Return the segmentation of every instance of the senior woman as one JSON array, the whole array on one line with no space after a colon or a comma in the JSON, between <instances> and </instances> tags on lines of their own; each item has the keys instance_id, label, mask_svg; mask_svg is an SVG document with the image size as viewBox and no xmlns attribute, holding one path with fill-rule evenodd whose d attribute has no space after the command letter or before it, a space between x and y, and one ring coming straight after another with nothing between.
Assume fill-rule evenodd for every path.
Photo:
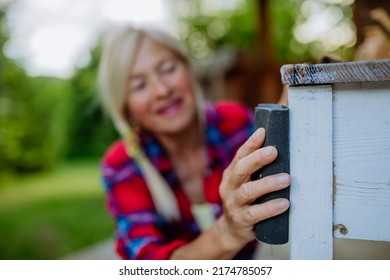
<instances>
[{"instance_id":1,"label":"senior woman","mask_svg":"<svg viewBox=\"0 0 390 280\"><path fill-rule=\"evenodd\" d=\"M102 172L107 198L108 209L116 221L116 251L122 259L252 259L257 243L254 239L253 227L257 222L279 214L288 209L289 201L285 199L275 199L259 205L251 205L255 199L267 193L285 188L290 184L289 174L278 174L250 182L250 176L254 171L271 162L278 156L275 147L262 147L265 136L264 128L253 132L253 112L243 105L232 102L209 103L204 101L186 53L179 41L158 29L125 26L111 33L105 43L99 70L99 83L102 100L122 138L109 147L102 161Z\"/></svg>"}]
</instances>

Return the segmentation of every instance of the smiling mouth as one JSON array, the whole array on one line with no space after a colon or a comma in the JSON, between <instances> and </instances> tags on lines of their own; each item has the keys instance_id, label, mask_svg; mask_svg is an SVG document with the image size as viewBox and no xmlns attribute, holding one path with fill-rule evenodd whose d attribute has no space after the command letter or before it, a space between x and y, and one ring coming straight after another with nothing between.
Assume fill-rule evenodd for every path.
<instances>
[{"instance_id":1,"label":"smiling mouth","mask_svg":"<svg viewBox=\"0 0 390 280\"><path fill-rule=\"evenodd\" d=\"M168 117L175 115L181 108L183 102L181 98L177 98L165 106L157 110L157 114L161 116Z\"/></svg>"}]
</instances>

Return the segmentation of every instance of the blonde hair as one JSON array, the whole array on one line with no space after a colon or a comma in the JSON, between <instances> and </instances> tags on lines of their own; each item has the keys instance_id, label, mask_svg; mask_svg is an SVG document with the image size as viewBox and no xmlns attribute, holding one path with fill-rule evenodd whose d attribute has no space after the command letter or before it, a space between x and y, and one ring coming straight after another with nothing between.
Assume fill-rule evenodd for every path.
<instances>
[{"instance_id":1,"label":"blonde hair","mask_svg":"<svg viewBox=\"0 0 390 280\"><path fill-rule=\"evenodd\" d=\"M116 128L123 137L128 155L134 159L140 168L147 183L155 205L158 212L168 221L177 220L180 218L180 214L177 202L172 190L164 179L144 154L140 146L139 140L129 122L128 117L125 112L126 88L127 76L131 68L138 50L141 39L145 36L168 48L180 59L185 63L189 70L191 76L197 103L198 112L198 116L202 124L204 121L202 112L203 104L203 99L199 84L196 81L195 76L191 69L191 64L184 48L177 39L167 33L161 31L150 27L137 28L130 26L125 26L116 29L106 38L99 67L98 79L101 97L103 104L110 115Z\"/></svg>"}]
</instances>

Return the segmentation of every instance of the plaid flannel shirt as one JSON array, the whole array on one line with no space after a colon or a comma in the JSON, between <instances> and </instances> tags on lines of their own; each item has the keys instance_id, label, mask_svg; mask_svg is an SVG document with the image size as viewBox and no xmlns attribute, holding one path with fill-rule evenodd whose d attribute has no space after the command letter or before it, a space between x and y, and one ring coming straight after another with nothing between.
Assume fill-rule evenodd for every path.
<instances>
[{"instance_id":1,"label":"plaid flannel shirt","mask_svg":"<svg viewBox=\"0 0 390 280\"><path fill-rule=\"evenodd\" d=\"M166 180L177 198L181 220L175 223L167 223L157 212L145 181L139 168L132 158L127 155L124 144L121 140L116 142L109 148L102 161L102 168L103 182L107 196L107 205L116 222L116 251L122 259L169 259L170 255L174 250L196 238L200 233L199 228L192 215L190 202L183 190L166 152L157 140L147 133L143 132L140 136L142 147L151 162ZM208 159L208 166L204 173L204 189L206 201L213 205L214 214L217 219L223 211L219 194L219 187L224 169L229 165L237 150L253 132L253 112L243 105L233 102L225 101L213 104L206 103L205 110L206 118L205 137ZM255 242L251 242L234 258L239 259L251 259L255 246Z\"/></svg>"}]
</instances>

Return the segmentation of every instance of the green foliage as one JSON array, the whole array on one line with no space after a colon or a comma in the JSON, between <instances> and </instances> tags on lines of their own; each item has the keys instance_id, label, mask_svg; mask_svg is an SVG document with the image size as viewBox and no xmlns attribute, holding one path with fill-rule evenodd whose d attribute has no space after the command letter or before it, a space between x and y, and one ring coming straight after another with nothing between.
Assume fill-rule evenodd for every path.
<instances>
[{"instance_id":1,"label":"green foliage","mask_svg":"<svg viewBox=\"0 0 390 280\"><path fill-rule=\"evenodd\" d=\"M353 51L354 41L345 42L338 37L349 37L348 33L353 32L353 12L351 2L347 0L339 1L335 5L334 1L296 0L271 0L269 4L271 34L273 38L273 46L275 47L276 57L279 61L292 63L317 62L325 55L332 53L346 60L350 59ZM302 25L308 25L308 23L320 30L323 28L318 34L306 42L301 40L294 32ZM315 23L314 18L323 17L323 20L328 20L329 24L325 29L319 22ZM332 44L330 41L339 41Z\"/></svg>"},{"instance_id":2,"label":"green foliage","mask_svg":"<svg viewBox=\"0 0 390 280\"><path fill-rule=\"evenodd\" d=\"M109 144L119 137L119 136L111 121L103 111L98 97L97 80L96 82L98 66L101 50L99 43L96 48L92 50L90 63L85 67L77 71L73 78L68 82L71 89L71 106L72 114L68 120L69 132L69 144L67 154L68 158L76 158L101 157Z\"/></svg>"},{"instance_id":3,"label":"green foliage","mask_svg":"<svg viewBox=\"0 0 390 280\"><path fill-rule=\"evenodd\" d=\"M272 51L273 60L278 63L301 63L316 60L329 52L335 53L346 59L350 57L353 41L336 47L325 46L331 37L339 36L341 26L353 25L351 1L339 1L339 4L332 4L332 1L299 0L267 0L268 18ZM257 38L260 26L259 0L247 0L237 1L237 6L233 9L210 9L217 1L197 0L171 0L179 21L179 34L195 59L208 60L210 55L216 50L228 47L241 51L258 54L259 48L261 49L261 41L259 46L258 41L265 38ZM294 30L310 18L317 16L325 10L329 13L335 12L334 18L339 18L330 29L339 29L339 32L326 31L318 38L308 42L299 41L294 34ZM307 14L302 14L304 9Z\"/></svg>"},{"instance_id":4,"label":"green foliage","mask_svg":"<svg viewBox=\"0 0 390 280\"><path fill-rule=\"evenodd\" d=\"M204 1L173 0L172 3L178 2L180 5L175 5L179 23L179 34L184 43L189 51L190 55L197 60L207 59L210 54L214 51L221 48L232 48L238 50L245 50L249 48L253 48L255 40L256 16L256 2L248 0L242 1L238 8L233 10L226 9L217 13L205 13L203 7Z\"/></svg>"},{"instance_id":5,"label":"green foliage","mask_svg":"<svg viewBox=\"0 0 390 280\"><path fill-rule=\"evenodd\" d=\"M293 28L300 13L300 7L303 1L301 0L274 0L269 2L269 11L270 33L273 47L274 45L274 50L275 59L281 62L291 61L292 62L303 62L313 60L307 49L295 40L293 33ZM293 45L303 51L298 55L292 48Z\"/></svg>"},{"instance_id":6,"label":"green foliage","mask_svg":"<svg viewBox=\"0 0 390 280\"><path fill-rule=\"evenodd\" d=\"M45 169L53 166L61 156L61 152L65 145L64 120L66 116L67 90L66 82L57 79L49 78L32 78L26 75L25 71L14 62L6 58L1 52L0 74L0 177L7 172L17 173L24 172L28 172ZM5 35L1 32L0 37L0 47L2 47L6 39Z\"/></svg>"},{"instance_id":7,"label":"green foliage","mask_svg":"<svg viewBox=\"0 0 390 280\"><path fill-rule=\"evenodd\" d=\"M56 259L80 249L112 237L114 228L113 220L106 211L103 191L99 179L99 170L97 162L73 162L66 165L62 165L51 173L27 176L21 179L10 181L0 191L0 222L1 226L0 237L0 259Z\"/></svg>"},{"instance_id":8,"label":"green foliage","mask_svg":"<svg viewBox=\"0 0 390 280\"><path fill-rule=\"evenodd\" d=\"M7 83L7 89L2 97L7 102L3 103L4 108L1 120L1 130L3 135L0 142L0 148L3 152L1 158L1 163L16 172L31 171L49 167L53 165L59 157L64 143L63 121L60 117L64 115L62 106L64 97L63 87L65 85L59 81L49 80L33 80L21 75L15 75L15 84ZM45 91L44 87L50 88L50 91Z\"/></svg>"},{"instance_id":9,"label":"green foliage","mask_svg":"<svg viewBox=\"0 0 390 280\"><path fill-rule=\"evenodd\" d=\"M66 80L44 77L29 77L17 63L0 53L0 175L0 179L9 174L16 174L39 171L51 168L65 157L70 158L101 157L104 151L111 142L118 137L116 132L110 120L104 115L100 106L97 101L96 76L98 62L100 54L100 48L98 47L91 52L92 58L90 64L78 71L71 80ZM5 28L0 28L0 48L2 48L7 39ZM0 23L2 23L4 16L3 11L0 15Z\"/></svg>"}]
</instances>

